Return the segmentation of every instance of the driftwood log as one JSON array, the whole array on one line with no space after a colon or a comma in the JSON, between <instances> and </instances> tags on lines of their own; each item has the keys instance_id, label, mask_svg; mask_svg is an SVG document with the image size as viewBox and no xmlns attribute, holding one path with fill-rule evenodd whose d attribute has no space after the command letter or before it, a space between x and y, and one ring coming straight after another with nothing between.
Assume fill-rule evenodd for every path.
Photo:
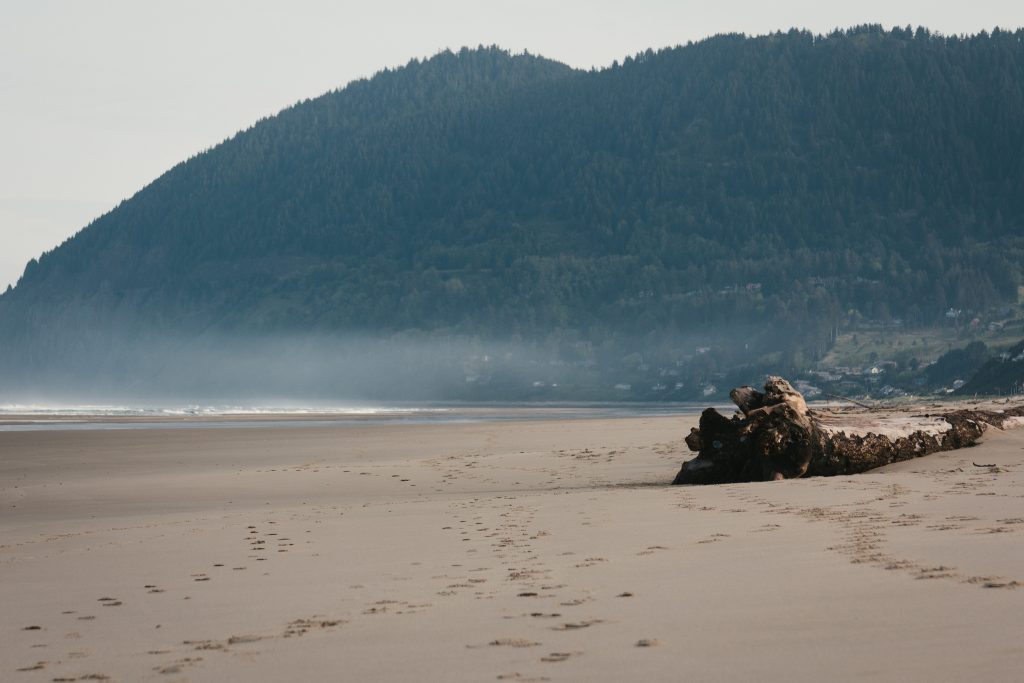
<instances>
[{"instance_id":1,"label":"driftwood log","mask_svg":"<svg viewBox=\"0 0 1024 683\"><path fill-rule=\"evenodd\" d=\"M943 451L974 445L989 425L1002 427L1009 418L1024 416L1024 406L999 412L986 410L955 410L939 414L883 416L861 416L861 423L830 419L809 409L802 395L781 377L769 377L762 392L747 386L736 388L729 395L740 411L730 418L709 407L702 414L698 425L685 439L687 446L698 455L683 464L673 484L706 484L773 480L803 477L854 474L892 463Z\"/></svg>"}]
</instances>

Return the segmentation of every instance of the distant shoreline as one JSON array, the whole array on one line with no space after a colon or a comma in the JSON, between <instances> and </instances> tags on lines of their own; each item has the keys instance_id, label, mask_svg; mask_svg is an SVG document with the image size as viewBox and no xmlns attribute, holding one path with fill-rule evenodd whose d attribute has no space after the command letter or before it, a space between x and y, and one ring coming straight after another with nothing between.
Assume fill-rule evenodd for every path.
<instances>
[{"instance_id":1,"label":"distant shoreline","mask_svg":"<svg viewBox=\"0 0 1024 683\"><path fill-rule=\"evenodd\" d=\"M729 415L735 408L727 403L571 402L530 403L526 402L439 402L435 403L350 406L346 407L178 407L34 406L0 408L0 432L25 431L66 431L172 429L296 428L374 425L417 425L528 421L612 419L673 416L692 417L711 406ZM989 398L967 399L960 397L908 397L866 410L848 401L832 399L807 402L812 409L874 414L899 413L926 409L978 406L995 409L1010 399Z\"/></svg>"},{"instance_id":2,"label":"distant shoreline","mask_svg":"<svg viewBox=\"0 0 1024 683\"><path fill-rule=\"evenodd\" d=\"M211 412L179 414L148 412L111 414L99 412L25 412L0 414L0 431L46 431L128 429L181 429L325 427L402 424L445 424L518 421L581 420L697 415L704 408L704 404L624 404L546 405L521 405L477 405L405 407L362 409L289 412Z\"/></svg>"}]
</instances>

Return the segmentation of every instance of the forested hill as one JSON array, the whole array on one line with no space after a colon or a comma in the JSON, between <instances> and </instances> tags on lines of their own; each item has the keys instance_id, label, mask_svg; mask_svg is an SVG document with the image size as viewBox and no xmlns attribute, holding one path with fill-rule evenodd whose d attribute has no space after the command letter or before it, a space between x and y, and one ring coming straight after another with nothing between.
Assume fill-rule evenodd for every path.
<instances>
[{"instance_id":1,"label":"forested hill","mask_svg":"<svg viewBox=\"0 0 1024 683\"><path fill-rule=\"evenodd\" d=\"M1024 31L947 38L918 31L864 27L822 37L798 31L755 38L731 35L637 55L603 70L579 71L541 58L488 48L443 53L295 105L174 168L27 268L17 286L0 298L0 334L9 348L25 347L38 358L59 353L85 324L101 338L112 330L253 333L309 331L393 334L411 330L490 337L599 339L618 334L649 338L769 323L778 333L756 340L765 351L795 343L819 348L831 330L853 318L923 325L939 322L949 307L980 311L1016 299L1024 255Z\"/></svg>"},{"instance_id":2,"label":"forested hill","mask_svg":"<svg viewBox=\"0 0 1024 683\"><path fill-rule=\"evenodd\" d=\"M1024 340L983 364L977 371L956 393L960 395L994 394L998 395L1017 394L1024 393Z\"/></svg>"}]
</instances>

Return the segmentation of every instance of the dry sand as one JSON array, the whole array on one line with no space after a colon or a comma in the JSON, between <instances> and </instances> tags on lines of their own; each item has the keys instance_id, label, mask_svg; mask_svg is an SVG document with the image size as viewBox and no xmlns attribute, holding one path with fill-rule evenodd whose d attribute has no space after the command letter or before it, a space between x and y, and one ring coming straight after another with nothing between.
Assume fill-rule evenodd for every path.
<instances>
[{"instance_id":1,"label":"dry sand","mask_svg":"<svg viewBox=\"0 0 1024 683\"><path fill-rule=\"evenodd\" d=\"M0 681L359 681L1021 680L1024 660L1024 429L990 433L981 447L930 456L858 476L695 488L666 487L687 454L681 442L696 416L421 425L382 425L0 433Z\"/></svg>"}]
</instances>

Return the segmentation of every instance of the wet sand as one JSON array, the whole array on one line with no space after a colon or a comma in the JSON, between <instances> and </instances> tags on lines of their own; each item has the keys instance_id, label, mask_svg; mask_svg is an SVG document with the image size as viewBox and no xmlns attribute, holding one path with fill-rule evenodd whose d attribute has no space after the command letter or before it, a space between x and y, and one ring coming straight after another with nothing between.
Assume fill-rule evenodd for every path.
<instances>
[{"instance_id":1,"label":"wet sand","mask_svg":"<svg viewBox=\"0 0 1024 683\"><path fill-rule=\"evenodd\" d=\"M1024 429L989 433L981 446L902 463L858 476L695 488L668 487L686 453L681 440L697 417L582 420L234 428L2 432L0 442L0 681L219 681L342 680L347 681L818 680L1019 680L1024 660Z\"/></svg>"}]
</instances>

